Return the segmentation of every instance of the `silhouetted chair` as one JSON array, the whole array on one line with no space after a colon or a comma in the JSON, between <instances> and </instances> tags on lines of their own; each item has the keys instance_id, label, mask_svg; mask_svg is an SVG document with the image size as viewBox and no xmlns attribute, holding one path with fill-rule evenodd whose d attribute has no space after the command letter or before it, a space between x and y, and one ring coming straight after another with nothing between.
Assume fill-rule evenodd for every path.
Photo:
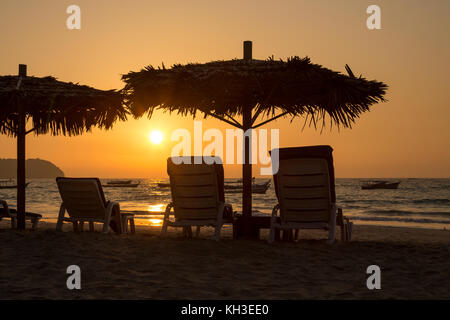
<instances>
[{"instance_id":1,"label":"silhouetted chair","mask_svg":"<svg viewBox=\"0 0 450 320\"><path fill-rule=\"evenodd\" d=\"M75 231L82 231L84 222L89 222L90 231L94 231L94 222L103 223L103 233L108 233L110 225L116 233L127 232L129 221L131 232L135 234L134 215L129 213L121 213L119 203L115 202L106 201L99 178L70 178L58 177L56 180L62 201L59 213L56 229L61 231L63 222L71 222ZM64 217L67 210L69 217ZM112 223L112 216L116 217Z\"/></svg>"},{"instance_id":2,"label":"silhouetted chair","mask_svg":"<svg viewBox=\"0 0 450 320\"><path fill-rule=\"evenodd\" d=\"M17 211L14 209L9 208L9 207L6 201L2 200L0 200L0 205L2 206L0 209L0 222L3 218L7 218L11 219L11 228L17 228ZM39 222L42 217L42 215L35 213L26 212L25 215L25 219L30 221L32 224L32 230L36 230Z\"/></svg>"},{"instance_id":3,"label":"silhouetted chair","mask_svg":"<svg viewBox=\"0 0 450 320\"><path fill-rule=\"evenodd\" d=\"M335 232L336 224L341 226L341 241L347 241L351 240L352 223L342 216L342 210L336 207L335 181L332 153L332 148L328 146L313 146L309 147L285 148L278 149L279 166L278 171L274 175L274 182L276 194L279 203L273 208L269 241L273 243L276 229L290 230L295 229L297 238L299 229L323 229L328 230L328 243L333 243L335 239ZM276 153L272 149L272 165L275 169ZM278 219L277 211L281 212Z\"/></svg>"},{"instance_id":4,"label":"silhouetted chair","mask_svg":"<svg viewBox=\"0 0 450 320\"><path fill-rule=\"evenodd\" d=\"M204 162L203 157L198 157L200 164L195 164L195 157L175 157L167 159L167 169L170 179L170 185L172 197L172 201L166 208L161 234L164 237L168 227L183 227L185 235L192 237L191 226L197 226L197 237L199 234L201 226L211 226L215 228L215 234L213 239L219 241L221 229L224 222L224 215L228 222L232 222L232 206L225 203L224 194L224 173L220 158L208 158L213 159L219 163L208 164ZM175 220L171 222L170 217L171 208L173 209ZM178 164L182 159L185 163ZM186 164L186 161L190 161L190 164Z\"/></svg>"}]
</instances>

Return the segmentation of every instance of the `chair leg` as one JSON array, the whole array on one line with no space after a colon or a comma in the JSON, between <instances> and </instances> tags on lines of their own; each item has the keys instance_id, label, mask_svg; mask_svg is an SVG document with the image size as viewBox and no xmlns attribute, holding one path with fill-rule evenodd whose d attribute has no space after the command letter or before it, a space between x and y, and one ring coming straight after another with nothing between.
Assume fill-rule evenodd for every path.
<instances>
[{"instance_id":1,"label":"chair leg","mask_svg":"<svg viewBox=\"0 0 450 320\"><path fill-rule=\"evenodd\" d=\"M79 231L82 232L83 232L84 228L84 221L80 221L79 224Z\"/></svg>"},{"instance_id":2,"label":"chair leg","mask_svg":"<svg viewBox=\"0 0 450 320\"><path fill-rule=\"evenodd\" d=\"M348 222L347 225L347 241L350 242L352 238L353 222Z\"/></svg>"},{"instance_id":3,"label":"chair leg","mask_svg":"<svg viewBox=\"0 0 450 320\"><path fill-rule=\"evenodd\" d=\"M122 222L121 220L122 227L123 229L122 228L123 233L127 233L128 231L128 217L125 215L124 214L121 218Z\"/></svg>"},{"instance_id":4,"label":"chair leg","mask_svg":"<svg viewBox=\"0 0 450 320\"><path fill-rule=\"evenodd\" d=\"M222 225L220 224L216 224L215 229L215 236L214 234L213 240L218 241L220 240L220 237Z\"/></svg>"},{"instance_id":5,"label":"chair leg","mask_svg":"<svg viewBox=\"0 0 450 320\"><path fill-rule=\"evenodd\" d=\"M31 221L32 223L32 229L33 231L36 230L40 219L39 217L34 217L34 219L33 217Z\"/></svg>"},{"instance_id":6,"label":"chair leg","mask_svg":"<svg viewBox=\"0 0 450 320\"><path fill-rule=\"evenodd\" d=\"M104 222L102 232L104 233L108 233L109 229L110 222L111 220L111 216L109 215L107 215ZM118 224L121 222L119 221L120 222L116 224Z\"/></svg>"},{"instance_id":7,"label":"chair leg","mask_svg":"<svg viewBox=\"0 0 450 320\"><path fill-rule=\"evenodd\" d=\"M64 204L61 204L58 216L58 218L56 226L56 230L58 231L62 231L63 220L65 213L65 209L63 205Z\"/></svg>"},{"instance_id":8,"label":"chair leg","mask_svg":"<svg viewBox=\"0 0 450 320\"><path fill-rule=\"evenodd\" d=\"M11 227L12 229L16 229L17 227L17 220L15 216L11 217Z\"/></svg>"},{"instance_id":9,"label":"chair leg","mask_svg":"<svg viewBox=\"0 0 450 320\"><path fill-rule=\"evenodd\" d=\"M272 243L273 243L275 239L275 227L272 225L270 228L269 241L267 242Z\"/></svg>"},{"instance_id":10,"label":"chair leg","mask_svg":"<svg viewBox=\"0 0 450 320\"><path fill-rule=\"evenodd\" d=\"M330 212L330 218L328 227L328 231L329 233L327 243L329 244L333 244L335 241L336 225L336 221L337 209L335 205L333 203L333 205Z\"/></svg>"},{"instance_id":11,"label":"chair leg","mask_svg":"<svg viewBox=\"0 0 450 320\"><path fill-rule=\"evenodd\" d=\"M186 228L186 232L187 238L192 239L193 236L192 231L192 227L190 226L186 226L188 227L184 227Z\"/></svg>"},{"instance_id":12,"label":"chair leg","mask_svg":"<svg viewBox=\"0 0 450 320\"><path fill-rule=\"evenodd\" d=\"M341 236L341 241L344 242L346 241L346 226L345 222L340 226Z\"/></svg>"},{"instance_id":13,"label":"chair leg","mask_svg":"<svg viewBox=\"0 0 450 320\"><path fill-rule=\"evenodd\" d=\"M299 239L299 229L295 229L294 241L298 241Z\"/></svg>"},{"instance_id":14,"label":"chair leg","mask_svg":"<svg viewBox=\"0 0 450 320\"><path fill-rule=\"evenodd\" d=\"M74 221L72 222L73 224L73 230L74 232L78 232L78 221Z\"/></svg>"},{"instance_id":15,"label":"chair leg","mask_svg":"<svg viewBox=\"0 0 450 320\"><path fill-rule=\"evenodd\" d=\"M327 243L329 244L333 244L335 241L335 226L330 226L328 232L329 230L329 233Z\"/></svg>"},{"instance_id":16,"label":"chair leg","mask_svg":"<svg viewBox=\"0 0 450 320\"><path fill-rule=\"evenodd\" d=\"M90 232L94 232L95 230L94 226L94 222L92 221L90 221L89 224L89 228Z\"/></svg>"},{"instance_id":17,"label":"chair leg","mask_svg":"<svg viewBox=\"0 0 450 320\"><path fill-rule=\"evenodd\" d=\"M164 220L163 225L161 231L161 235L159 236L164 237L166 236L166 234L168 225L168 221ZM134 225L134 220L133 223Z\"/></svg>"},{"instance_id":18,"label":"chair leg","mask_svg":"<svg viewBox=\"0 0 450 320\"><path fill-rule=\"evenodd\" d=\"M132 234L135 234L135 225L134 218L132 218L129 220L130 224L130 230Z\"/></svg>"}]
</instances>

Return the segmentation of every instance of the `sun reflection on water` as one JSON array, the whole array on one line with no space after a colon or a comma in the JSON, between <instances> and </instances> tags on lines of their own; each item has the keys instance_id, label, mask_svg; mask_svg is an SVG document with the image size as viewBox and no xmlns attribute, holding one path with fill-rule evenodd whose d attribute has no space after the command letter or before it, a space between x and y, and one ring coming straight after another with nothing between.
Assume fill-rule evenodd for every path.
<instances>
[{"instance_id":1,"label":"sun reflection on water","mask_svg":"<svg viewBox=\"0 0 450 320\"><path fill-rule=\"evenodd\" d=\"M165 209L165 204L154 204L148 206L147 211L153 213L162 215ZM162 217L160 218L153 218L153 217L147 220L150 226L162 226Z\"/></svg>"},{"instance_id":2,"label":"sun reflection on water","mask_svg":"<svg viewBox=\"0 0 450 320\"><path fill-rule=\"evenodd\" d=\"M160 213L164 212L164 210L165 204L156 204L154 205L149 205L147 209L148 212L155 212Z\"/></svg>"},{"instance_id":3,"label":"sun reflection on water","mask_svg":"<svg viewBox=\"0 0 450 320\"><path fill-rule=\"evenodd\" d=\"M148 219L148 222L150 226L162 226L162 219L155 219L151 218L153 219Z\"/></svg>"}]
</instances>

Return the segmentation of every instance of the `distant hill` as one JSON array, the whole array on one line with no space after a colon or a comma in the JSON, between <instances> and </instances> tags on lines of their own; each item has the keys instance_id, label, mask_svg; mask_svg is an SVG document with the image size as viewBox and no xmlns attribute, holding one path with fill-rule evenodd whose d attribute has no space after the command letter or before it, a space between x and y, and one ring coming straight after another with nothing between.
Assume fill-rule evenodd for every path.
<instances>
[{"instance_id":1,"label":"distant hill","mask_svg":"<svg viewBox=\"0 0 450 320\"><path fill-rule=\"evenodd\" d=\"M64 172L54 164L48 161L39 159L27 159L25 165L26 163L26 178L54 178L60 176L64 176ZM0 178L16 178L17 163L16 159L0 159Z\"/></svg>"}]
</instances>

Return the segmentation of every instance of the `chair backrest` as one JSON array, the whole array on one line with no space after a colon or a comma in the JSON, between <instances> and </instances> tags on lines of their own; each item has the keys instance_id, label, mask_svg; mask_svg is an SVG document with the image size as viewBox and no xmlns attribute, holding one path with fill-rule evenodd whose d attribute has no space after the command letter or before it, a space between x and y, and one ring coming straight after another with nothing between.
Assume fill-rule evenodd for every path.
<instances>
[{"instance_id":1,"label":"chair backrest","mask_svg":"<svg viewBox=\"0 0 450 320\"><path fill-rule=\"evenodd\" d=\"M333 165L331 154L332 150L330 146L318 146L314 147L290 148L279 149L279 170L274 176L274 181L276 192L280 206L280 217L283 223L296 222L328 222L330 218L331 206L335 201L334 180L334 169L329 167Z\"/></svg>"},{"instance_id":2,"label":"chair backrest","mask_svg":"<svg viewBox=\"0 0 450 320\"><path fill-rule=\"evenodd\" d=\"M99 178L72 178L58 177L56 180L61 198L66 209L70 217L75 218L87 218L104 219L106 211L107 204Z\"/></svg>"},{"instance_id":3,"label":"chair backrest","mask_svg":"<svg viewBox=\"0 0 450 320\"><path fill-rule=\"evenodd\" d=\"M172 202L174 206L174 213L176 220L209 220L217 218L219 207L219 203L224 201L224 178L223 167L219 158L216 158L218 163L206 164L202 159L200 165L194 162L196 157L174 157L167 160L167 171L169 175L172 198ZM180 163L182 158L185 163ZM189 158L190 164L186 163Z\"/></svg>"}]
</instances>

